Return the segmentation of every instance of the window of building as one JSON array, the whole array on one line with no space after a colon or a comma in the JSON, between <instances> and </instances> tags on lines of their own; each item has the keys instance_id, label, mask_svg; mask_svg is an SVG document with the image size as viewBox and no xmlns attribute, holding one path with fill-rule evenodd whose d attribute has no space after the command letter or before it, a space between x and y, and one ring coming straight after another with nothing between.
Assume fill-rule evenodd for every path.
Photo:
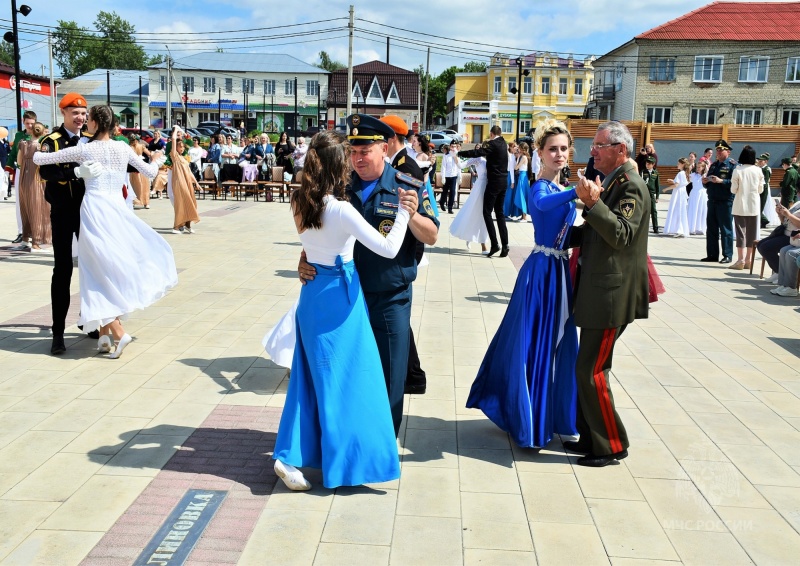
<instances>
[{"instance_id":1,"label":"window of building","mask_svg":"<svg viewBox=\"0 0 800 566\"><path fill-rule=\"evenodd\" d=\"M383 101L383 97L381 91L380 86L377 80L377 76L372 81L367 98L376 100Z\"/></svg>"},{"instance_id":2,"label":"window of building","mask_svg":"<svg viewBox=\"0 0 800 566\"><path fill-rule=\"evenodd\" d=\"M233 91L233 79L231 78L226 78L225 81L225 92L228 93L232 93Z\"/></svg>"},{"instance_id":3,"label":"window of building","mask_svg":"<svg viewBox=\"0 0 800 566\"><path fill-rule=\"evenodd\" d=\"M769 57L740 57L739 75L738 82L767 82L768 69L769 61Z\"/></svg>"},{"instance_id":4,"label":"window of building","mask_svg":"<svg viewBox=\"0 0 800 566\"><path fill-rule=\"evenodd\" d=\"M624 67L622 63L618 63L615 68L615 92L622 90L623 77Z\"/></svg>"},{"instance_id":5,"label":"window of building","mask_svg":"<svg viewBox=\"0 0 800 566\"><path fill-rule=\"evenodd\" d=\"M651 123L671 123L671 117L672 107L646 107L646 122Z\"/></svg>"},{"instance_id":6,"label":"window of building","mask_svg":"<svg viewBox=\"0 0 800 566\"><path fill-rule=\"evenodd\" d=\"M667 82L675 80L675 58L650 57L650 61L649 80L656 82Z\"/></svg>"},{"instance_id":7,"label":"window of building","mask_svg":"<svg viewBox=\"0 0 800 566\"><path fill-rule=\"evenodd\" d=\"M548 77L542 77L541 89L541 93L545 95L549 95L550 93L550 78Z\"/></svg>"},{"instance_id":8,"label":"window of building","mask_svg":"<svg viewBox=\"0 0 800 566\"><path fill-rule=\"evenodd\" d=\"M568 84L568 79L566 78L560 78L559 81L559 95L565 95L567 94Z\"/></svg>"},{"instance_id":9,"label":"window of building","mask_svg":"<svg viewBox=\"0 0 800 566\"><path fill-rule=\"evenodd\" d=\"M791 109L784 109L782 121L782 125L800 125L800 109L796 108Z\"/></svg>"},{"instance_id":10,"label":"window of building","mask_svg":"<svg viewBox=\"0 0 800 566\"><path fill-rule=\"evenodd\" d=\"M517 84L517 78L515 77L509 77L508 80L508 91L509 93L513 93L512 89L516 90Z\"/></svg>"},{"instance_id":11,"label":"window of building","mask_svg":"<svg viewBox=\"0 0 800 566\"><path fill-rule=\"evenodd\" d=\"M306 96L317 96L319 93L319 82L315 80L306 80Z\"/></svg>"},{"instance_id":12,"label":"window of building","mask_svg":"<svg viewBox=\"0 0 800 566\"><path fill-rule=\"evenodd\" d=\"M576 78L574 82L574 94L577 96L582 96L583 94L583 79L577 78Z\"/></svg>"},{"instance_id":13,"label":"window of building","mask_svg":"<svg viewBox=\"0 0 800 566\"><path fill-rule=\"evenodd\" d=\"M738 125L762 125L762 117L763 111L760 109L736 109L735 122Z\"/></svg>"},{"instance_id":14,"label":"window of building","mask_svg":"<svg viewBox=\"0 0 800 566\"><path fill-rule=\"evenodd\" d=\"M696 56L694 68L694 82L721 82L722 78L723 56Z\"/></svg>"},{"instance_id":15,"label":"window of building","mask_svg":"<svg viewBox=\"0 0 800 566\"><path fill-rule=\"evenodd\" d=\"M276 94L276 80L264 80L264 95L272 95Z\"/></svg>"},{"instance_id":16,"label":"window of building","mask_svg":"<svg viewBox=\"0 0 800 566\"><path fill-rule=\"evenodd\" d=\"M800 57L788 57L787 61L786 82L800 82Z\"/></svg>"},{"instance_id":17,"label":"window of building","mask_svg":"<svg viewBox=\"0 0 800 566\"><path fill-rule=\"evenodd\" d=\"M255 93L255 83L254 79L248 79L244 78L246 79L242 79L242 93L253 94Z\"/></svg>"},{"instance_id":18,"label":"window of building","mask_svg":"<svg viewBox=\"0 0 800 566\"><path fill-rule=\"evenodd\" d=\"M204 77L203 82L203 93L212 93L216 91L216 83L214 77Z\"/></svg>"},{"instance_id":19,"label":"window of building","mask_svg":"<svg viewBox=\"0 0 800 566\"><path fill-rule=\"evenodd\" d=\"M527 94L528 95L532 94L532 77L523 77L523 94Z\"/></svg>"},{"instance_id":20,"label":"window of building","mask_svg":"<svg viewBox=\"0 0 800 566\"><path fill-rule=\"evenodd\" d=\"M500 94L502 89L502 78L499 76L495 76L494 81L494 94Z\"/></svg>"},{"instance_id":21,"label":"window of building","mask_svg":"<svg viewBox=\"0 0 800 566\"><path fill-rule=\"evenodd\" d=\"M185 92L194 93L194 77L182 76L182 86L181 90Z\"/></svg>"},{"instance_id":22,"label":"window of building","mask_svg":"<svg viewBox=\"0 0 800 566\"><path fill-rule=\"evenodd\" d=\"M716 109L708 108L692 108L690 114L690 123L695 125L716 124Z\"/></svg>"},{"instance_id":23,"label":"window of building","mask_svg":"<svg viewBox=\"0 0 800 566\"><path fill-rule=\"evenodd\" d=\"M362 99L364 98L359 84L360 83L356 82L353 91L353 98L357 99L361 98Z\"/></svg>"},{"instance_id":24,"label":"window of building","mask_svg":"<svg viewBox=\"0 0 800 566\"><path fill-rule=\"evenodd\" d=\"M386 101L387 104L399 104L401 103L397 89L395 84L392 82Z\"/></svg>"},{"instance_id":25,"label":"window of building","mask_svg":"<svg viewBox=\"0 0 800 566\"><path fill-rule=\"evenodd\" d=\"M501 120L501 129L502 133L513 133L513 121L511 120Z\"/></svg>"},{"instance_id":26,"label":"window of building","mask_svg":"<svg viewBox=\"0 0 800 566\"><path fill-rule=\"evenodd\" d=\"M219 122L219 114L215 112L199 112L199 122Z\"/></svg>"},{"instance_id":27,"label":"window of building","mask_svg":"<svg viewBox=\"0 0 800 566\"><path fill-rule=\"evenodd\" d=\"M526 134L531 128L531 120L520 120L520 124L519 133L522 134Z\"/></svg>"},{"instance_id":28,"label":"window of building","mask_svg":"<svg viewBox=\"0 0 800 566\"><path fill-rule=\"evenodd\" d=\"M284 94L287 95L293 95L295 94L294 87L294 79L286 79L285 81Z\"/></svg>"},{"instance_id":29,"label":"window of building","mask_svg":"<svg viewBox=\"0 0 800 566\"><path fill-rule=\"evenodd\" d=\"M167 77L164 75L160 75L159 80L160 78L160 90L162 91L166 91L167 89Z\"/></svg>"}]
</instances>

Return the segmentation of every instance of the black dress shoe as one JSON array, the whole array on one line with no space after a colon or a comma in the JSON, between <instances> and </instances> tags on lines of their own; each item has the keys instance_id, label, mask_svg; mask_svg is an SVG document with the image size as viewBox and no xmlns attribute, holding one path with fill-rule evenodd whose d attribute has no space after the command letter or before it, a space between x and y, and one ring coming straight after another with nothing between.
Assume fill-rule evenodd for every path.
<instances>
[{"instance_id":1,"label":"black dress shoe","mask_svg":"<svg viewBox=\"0 0 800 566\"><path fill-rule=\"evenodd\" d=\"M574 453L585 454L589 454L591 451L591 446L583 444L578 441L564 441L563 445L566 450Z\"/></svg>"},{"instance_id":2,"label":"black dress shoe","mask_svg":"<svg viewBox=\"0 0 800 566\"><path fill-rule=\"evenodd\" d=\"M576 463L579 465L589 467L604 467L618 460L625 459L628 455L627 450L623 450L616 453L605 455L596 455L590 454L578 459Z\"/></svg>"},{"instance_id":3,"label":"black dress shoe","mask_svg":"<svg viewBox=\"0 0 800 566\"><path fill-rule=\"evenodd\" d=\"M700 259L701 262L715 262L719 261L715 258L707 257Z\"/></svg>"},{"instance_id":4,"label":"black dress shoe","mask_svg":"<svg viewBox=\"0 0 800 566\"><path fill-rule=\"evenodd\" d=\"M87 335L89 338L97 340L100 337L99 332L98 330L95 330L88 332Z\"/></svg>"},{"instance_id":5,"label":"black dress shoe","mask_svg":"<svg viewBox=\"0 0 800 566\"><path fill-rule=\"evenodd\" d=\"M66 353L66 348L63 335L57 335L52 337L53 339L50 351L51 355L60 355Z\"/></svg>"},{"instance_id":6,"label":"black dress shoe","mask_svg":"<svg viewBox=\"0 0 800 566\"><path fill-rule=\"evenodd\" d=\"M504 246L500 254L499 253L499 257L507 257L510 251L510 247L508 246Z\"/></svg>"},{"instance_id":7,"label":"black dress shoe","mask_svg":"<svg viewBox=\"0 0 800 566\"><path fill-rule=\"evenodd\" d=\"M654 234L659 234L659 232L658 228L654 228L653 230Z\"/></svg>"},{"instance_id":8,"label":"black dress shoe","mask_svg":"<svg viewBox=\"0 0 800 566\"><path fill-rule=\"evenodd\" d=\"M20 233L13 241L12 239L12 243L15 244L21 243L23 238L23 235Z\"/></svg>"},{"instance_id":9,"label":"black dress shoe","mask_svg":"<svg viewBox=\"0 0 800 566\"><path fill-rule=\"evenodd\" d=\"M488 253L486 257L491 257L500 250L500 247L498 246L491 246Z\"/></svg>"},{"instance_id":10,"label":"black dress shoe","mask_svg":"<svg viewBox=\"0 0 800 566\"><path fill-rule=\"evenodd\" d=\"M404 389L404 393L407 394L419 394L417 395L425 394L426 390L426 382L414 383L410 383L406 382Z\"/></svg>"},{"instance_id":11,"label":"black dress shoe","mask_svg":"<svg viewBox=\"0 0 800 566\"><path fill-rule=\"evenodd\" d=\"M727 264L732 262L732 258L728 256L724 256L719 262L721 264Z\"/></svg>"}]
</instances>

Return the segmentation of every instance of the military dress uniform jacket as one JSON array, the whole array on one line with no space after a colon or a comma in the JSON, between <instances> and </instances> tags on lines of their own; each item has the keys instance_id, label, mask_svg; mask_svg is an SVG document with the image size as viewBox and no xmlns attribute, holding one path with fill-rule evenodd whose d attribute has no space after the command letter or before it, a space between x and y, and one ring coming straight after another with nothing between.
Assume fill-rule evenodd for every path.
<instances>
[{"instance_id":1,"label":"military dress uniform jacket","mask_svg":"<svg viewBox=\"0 0 800 566\"><path fill-rule=\"evenodd\" d=\"M73 169L78 166L78 163L72 162L39 166L39 174L45 182L45 199L50 203L52 208L63 208L80 205L85 194L85 185L83 180L76 177ZM48 152L53 152L70 147L76 146L83 134L71 136L62 124L58 129L40 139L41 151Z\"/></svg>"},{"instance_id":2,"label":"military dress uniform jacket","mask_svg":"<svg viewBox=\"0 0 800 566\"><path fill-rule=\"evenodd\" d=\"M660 183L659 174L656 169L649 171L645 169L645 170L640 173L652 198L654 195L657 200L660 196Z\"/></svg>"},{"instance_id":3,"label":"military dress uniform jacket","mask_svg":"<svg viewBox=\"0 0 800 566\"><path fill-rule=\"evenodd\" d=\"M420 194L422 182L386 164L376 186L366 201L362 202L362 182L355 172L352 173L351 182L346 191L351 203L367 222L386 236L392 228L399 209L399 196L398 189L416 190L419 196L419 205L417 213L426 216L438 226L430 200ZM374 253L357 241L354 247L354 258L363 290L367 293L380 293L392 291L406 287L416 279L417 271L417 263L415 257L416 239L409 228L400 250L395 258L384 258Z\"/></svg>"},{"instance_id":4,"label":"military dress uniform jacket","mask_svg":"<svg viewBox=\"0 0 800 566\"><path fill-rule=\"evenodd\" d=\"M25 130L16 132L11 149L8 153L7 161L4 166L16 169L18 165L16 161L21 141L27 141L31 139L31 137Z\"/></svg>"},{"instance_id":5,"label":"military dress uniform jacket","mask_svg":"<svg viewBox=\"0 0 800 566\"><path fill-rule=\"evenodd\" d=\"M570 246L581 246L581 265L575 304L575 322L578 327L593 329L616 328L630 323L635 319L648 317L648 301L649 287L647 267L647 247L651 200L644 181L635 170L634 166L629 160L606 177L600 199L584 216L585 224L571 230Z\"/></svg>"},{"instance_id":6,"label":"military dress uniform jacket","mask_svg":"<svg viewBox=\"0 0 800 566\"><path fill-rule=\"evenodd\" d=\"M714 176L720 177L723 181L720 183L716 183L709 181L705 184L708 199L712 201L728 201L733 202L734 196L730 190L732 177L735 165L731 159L728 158L723 161L716 161L710 165L707 175L707 177Z\"/></svg>"},{"instance_id":7,"label":"military dress uniform jacket","mask_svg":"<svg viewBox=\"0 0 800 566\"><path fill-rule=\"evenodd\" d=\"M459 151L458 156L463 158L482 157L486 157L487 180L501 180L504 188L507 181L508 175L508 146L504 138L498 136L493 139L486 141L479 147L472 150Z\"/></svg>"}]
</instances>

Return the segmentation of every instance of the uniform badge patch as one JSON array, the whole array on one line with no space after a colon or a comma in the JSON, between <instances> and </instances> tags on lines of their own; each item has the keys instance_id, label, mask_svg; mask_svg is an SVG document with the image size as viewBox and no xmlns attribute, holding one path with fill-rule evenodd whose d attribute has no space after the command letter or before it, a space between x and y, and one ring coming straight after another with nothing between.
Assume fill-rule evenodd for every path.
<instances>
[{"instance_id":1,"label":"uniform badge patch","mask_svg":"<svg viewBox=\"0 0 800 566\"><path fill-rule=\"evenodd\" d=\"M358 126L360 123L360 116L356 114L352 116L351 121L354 126Z\"/></svg>"},{"instance_id":2,"label":"uniform badge patch","mask_svg":"<svg viewBox=\"0 0 800 566\"><path fill-rule=\"evenodd\" d=\"M358 135L358 129L354 127L351 131L351 135L356 136Z\"/></svg>"},{"instance_id":3,"label":"uniform badge patch","mask_svg":"<svg viewBox=\"0 0 800 566\"><path fill-rule=\"evenodd\" d=\"M379 224L378 231L385 237L387 237L393 226L394 222L393 220L384 220Z\"/></svg>"},{"instance_id":4,"label":"uniform badge patch","mask_svg":"<svg viewBox=\"0 0 800 566\"><path fill-rule=\"evenodd\" d=\"M432 207L429 199L425 198L424 200L423 198L423 208L428 216L433 217L435 216L435 214Z\"/></svg>"},{"instance_id":5,"label":"uniform badge patch","mask_svg":"<svg viewBox=\"0 0 800 566\"><path fill-rule=\"evenodd\" d=\"M50 151L49 146L46 144L42 144L40 147L39 151L45 153Z\"/></svg>"},{"instance_id":6,"label":"uniform badge patch","mask_svg":"<svg viewBox=\"0 0 800 566\"><path fill-rule=\"evenodd\" d=\"M635 199L630 198L626 199L621 199L619 205L619 209L621 213L626 219L630 219L633 215L635 210Z\"/></svg>"}]
</instances>

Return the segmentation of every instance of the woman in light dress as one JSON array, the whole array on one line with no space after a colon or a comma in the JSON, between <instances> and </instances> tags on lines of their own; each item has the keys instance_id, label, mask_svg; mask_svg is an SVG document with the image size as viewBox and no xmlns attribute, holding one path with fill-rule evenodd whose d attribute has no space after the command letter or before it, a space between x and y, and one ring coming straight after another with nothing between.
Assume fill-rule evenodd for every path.
<instances>
[{"instance_id":1,"label":"woman in light dress","mask_svg":"<svg viewBox=\"0 0 800 566\"><path fill-rule=\"evenodd\" d=\"M131 211L119 193L129 164L149 177L154 177L164 159L162 152L155 152L153 161L147 165L128 145L111 140L113 113L109 106L94 106L89 111L88 128L94 134L92 143L82 144L53 153L36 153L32 160L38 165L93 161L101 163L105 169L99 177L86 180L86 192L80 210L81 236L79 240L80 316L78 323L87 332L99 329L98 350L111 353L114 346L112 339L118 343L110 358L118 358L132 339L125 331L121 322L134 310L143 309L161 298L167 290L177 284L177 273L172 250L165 240Z\"/></svg>"},{"instance_id":2,"label":"woman in light dress","mask_svg":"<svg viewBox=\"0 0 800 566\"><path fill-rule=\"evenodd\" d=\"M171 140L167 145L167 150L169 157L166 163L169 168L168 177L168 194L174 208L174 219L172 233L195 234L192 224L200 221L197 206L195 191L200 189L197 181L191 171L187 157L186 143L192 143L184 141L183 134L179 128L175 126L172 133Z\"/></svg>"},{"instance_id":3,"label":"woman in light dress","mask_svg":"<svg viewBox=\"0 0 800 566\"><path fill-rule=\"evenodd\" d=\"M663 231L666 234L670 234L680 237L689 237L690 231L688 216L688 196L686 191L686 187L689 181L688 176L690 171L688 159L683 157L679 159L677 166L678 173L674 179L667 181L673 188Z\"/></svg>"},{"instance_id":4,"label":"woman in light dress","mask_svg":"<svg viewBox=\"0 0 800 566\"><path fill-rule=\"evenodd\" d=\"M467 198L450 226L450 233L455 237L466 241L468 250L471 242L479 243L483 252L487 251L486 245L489 240L488 232L483 216L483 209L484 195L487 182L486 167L486 160L482 157L468 159L465 166L474 166L477 173L477 179L473 185Z\"/></svg>"},{"instance_id":5,"label":"woman in light dress","mask_svg":"<svg viewBox=\"0 0 800 566\"><path fill-rule=\"evenodd\" d=\"M752 264L753 256L753 242L758 239L760 215L761 211L760 196L764 189L764 177L762 169L756 165L756 154L753 146L745 145L738 159L739 166L734 169L731 181L731 191L735 196L732 208L736 240L737 260L730 267L737 270L749 269Z\"/></svg>"},{"instance_id":6,"label":"woman in light dress","mask_svg":"<svg viewBox=\"0 0 800 566\"><path fill-rule=\"evenodd\" d=\"M702 180L708 169L708 162L703 158L696 163L695 170L690 175L690 181L693 187L688 199L688 218L690 234L695 235L704 235L706 231L707 201L707 191L702 182Z\"/></svg>"},{"instance_id":7,"label":"woman in light dress","mask_svg":"<svg viewBox=\"0 0 800 566\"><path fill-rule=\"evenodd\" d=\"M132 188L136 196L134 203L146 209L149 209L149 201L150 197L149 192L150 181L142 174L138 172L130 172L129 177ZM136 154L141 158L145 153L149 154L145 144L141 142L140 138L134 134L130 134L129 139L129 144Z\"/></svg>"},{"instance_id":8,"label":"woman in light dress","mask_svg":"<svg viewBox=\"0 0 800 566\"><path fill-rule=\"evenodd\" d=\"M32 136L30 140L20 140L17 161L19 168L19 183L17 195L20 200L20 212L22 220L22 241L27 243L30 238L31 251L35 253L40 252L52 253L52 248L42 248L41 244L52 245L52 228L50 218L50 205L44 198L44 183L39 175L38 168L33 161L33 156L39 149L38 139L45 135L46 127L37 121L32 128Z\"/></svg>"}]
</instances>

